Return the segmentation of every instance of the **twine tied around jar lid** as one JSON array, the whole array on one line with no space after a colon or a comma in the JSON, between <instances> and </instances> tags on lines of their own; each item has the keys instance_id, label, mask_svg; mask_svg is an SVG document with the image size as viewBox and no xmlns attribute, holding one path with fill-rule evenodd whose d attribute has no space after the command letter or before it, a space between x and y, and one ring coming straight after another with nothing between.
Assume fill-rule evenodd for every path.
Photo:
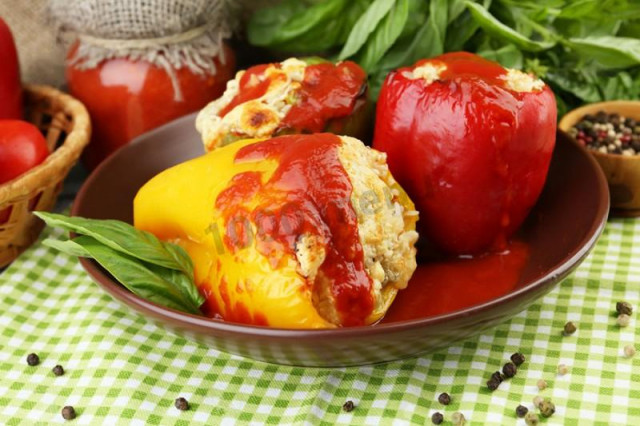
<instances>
[{"instance_id":1,"label":"twine tied around jar lid","mask_svg":"<svg viewBox=\"0 0 640 426\"><path fill-rule=\"evenodd\" d=\"M49 0L49 17L55 22L60 40L67 44L72 40L77 40L77 47L71 57L67 58L68 64L80 69L91 69L108 59L123 58L135 61L146 61L165 70L171 82L175 101L183 101L183 96L175 70L185 67L194 73L216 75L215 59L219 58L221 63L225 63L223 40L231 34L235 9L230 0Z\"/></svg>"}]
</instances>

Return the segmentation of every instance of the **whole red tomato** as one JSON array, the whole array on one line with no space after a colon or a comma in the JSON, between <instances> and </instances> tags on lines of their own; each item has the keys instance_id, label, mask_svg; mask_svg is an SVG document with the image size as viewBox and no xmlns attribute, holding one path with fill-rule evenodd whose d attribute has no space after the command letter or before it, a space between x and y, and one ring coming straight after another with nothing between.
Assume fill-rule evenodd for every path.
<instances>
[{"instance_id":1,"label":"whole red tomato","mask_svg":"<svg viewBox=\"0 0 640 426\"><path fill-rule=\"evenodd\" d=\"M6 23L0 17L0 119L18 119L22 118L22 92L19 73L19 69L17 52L11 32Z\"/></svg>"},{"instance_id":2,"label":"whole red tomato","mask_svg":"<svg viewBox=\"0 0 640 426\"><path fill-rule=\"evenodd\" d=\"M0 184L11 180L24 173L44 161L49 153L45 139L37 127L27 122L18 120L0 120Z\"/></svg>"},{"instance_id":3,"label":"whole red tomato","mask_svg":"<svg viewBox=\"0 0 640 426\"><path fill-rule=\"evenodd\" d=\"M420 215L418 225L420 234L442 251L454 254L476 254L483 251L504 249L508 238L517 230L535 203L544 185L555 141L556 123L556 105L553 93L543 82L521 72L504 68L498 64L469 53L458 52L442 55L390 73L383 84L378 102L373 147L387 153L390 170L415 203Z\"/></svg>"}]
</instances>

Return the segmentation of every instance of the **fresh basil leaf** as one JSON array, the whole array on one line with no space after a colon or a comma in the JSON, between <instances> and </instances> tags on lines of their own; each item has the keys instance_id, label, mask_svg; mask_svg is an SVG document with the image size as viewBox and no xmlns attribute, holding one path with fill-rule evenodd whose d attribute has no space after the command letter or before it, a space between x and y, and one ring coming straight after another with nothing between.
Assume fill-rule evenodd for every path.
<instances>
[{"instance_id":1,"label":"fresh basil leaf","mask_svg":"<svg viewBox=\"0 0 640 426\"><path fill-rule=\"evenodd\" d=\"M607 100L632 99L637 99L640 95L639 85L634 84L634 81L631 75L627 72L621 71L623 72L618 72L613 76L602 79L606 81L604 85L603 90L604 99Z\"/></svg>"},{"instance_id":2,"label":"fresh basil leaf","mask_svg":"<svg viewBox=\"0 0 640 426\"><path fill-rule=\"evenodd\" d=\"M601 66L608 68L624 68L634 66L640 64L640 40L631 38L616 37L610 36L604 36L600 37L578 38L569 38L569 44L574 50L588 58L597 59Z\"/></svg>"},{"instance_id":3,"label":"fresh basil leaf","mask_svg":"<svg viewBox=\"0 0 640 426\"><path fill-rule=\"evenodd\" d=\"M569 74L567 71L556 69L556 71L547 73L546 79L560 89L573 95L580 99L586 103L590 103L599 102L603 100L598 88L597 84L587 81L584 77L574 73Z\"/></svg>"},{"instance_id":4,"label":"fresh basil leaf","mask_svg":"<svg viewBox=\"0 0 640 426\"><path fill-rule=\"evenodd\" d=\"M594 12L598 13L598 4L601 3L601 0L578 0L568 4L562 8L558 16L560 18L578 19L592 15Z\"/></svg>"},{"instance_id":5,"label":"fresh basil leaf","mask_svg":"<svg viewBox=\"0 0 640 426\"><path fill-rule=\"evenodd\" d=\"M296 15L302 13L308 5L308 2L297 0L286 0L278 4L260 9L251 16L247 29L247 37L250 43L256 46L270 46L277 34L280 28Z\"/></svg>"},{"instance_id":6,"label":"fresh basil leaf","mask_svg":"<svg viewBox=\"0 0 640 426\"><path fill-rule=\"evenodd\" d=\"M537 52L551 48L555 45L555 41L534 41L522 35L512 28L504 24L497 19L486 9L480 5L470 1L466 1L466 5L472 16L479 26L483 28L486 32L495 37L511 43L524 51Z\"/></svg>"},{"instance_id":7,"label":"fresh basil leaf","mask_svg":"<svg viewBox=\"0 0 640 426\"><path fill-rule=\"evenodd\" d=\"M447 20L447 0L432 0L430 4L430 14L425 25L422 26L411 40L396 44L380 61L378 69L383 70L385 74L392 69L413 64L418 60L435 56L443 53L444 45L444 38L446 34Z\"/></svg>"},{"instance_id":8,"label":"fresh basil leaf","mask_svg":"<svg viewBox=\"0 0 640 426\"><path fill-rule=\"evenodd\" d=\"M368 72L374 71L378 62L395 42L401 33L405 23L408 18L409 0L398 0L396 4L383 19L377 27L362 50L362 52L358 57L358 63Z\"/></svg>"},{"instance_id":9,"label":"fresh basil leaf","mask_svg":"<svg viewBox=\"0 0 640 426\"><path fill-rule=\"evenodd\" d=\"M163 242L150 232L141 231L126 223L114 220L100 220L77 217L71 217L59 214L44 212L33 212L50 226L61 228L65 230L92 237L108 247L125 254L156 265L184 272L188 277L193 278L193 265L187 253L180 247L174 244Z\"/></svg>"},{"instance_id":10,"label":"fresh basil leaf","mask_svg":"<svg viewBox=\"0 0 640 426\"><path fill-rule=\"evenodd\" d=\"M77 243L72 240L63 241L50 238L46 238L42 243L44 245L66 254L77 257L92 257L87 250L83 247Z\"/></svg>"},{"instance_id":11,"label":"fresh basil leaf","mask_svg":"<svg viewBox=\"0 0 640 426\"><path fill-rule=\"evenodd\" d=\"M457 51L464 50L465 43L467 43L478 30L480 27L476 21L472 17L470 11L466 10L457 18L449 24L445 42L445 51Z\"/></svg>"},{"instance_id":12,"label":"fresh basil leaf","mask_svg":"<svg viewBox=\"0 0 640 426\"><path fill-rule=\"evenodd\" d=\"M362 46L366 43L368 38L382 20L389 12L397 1L393 0L374 0L369 7L356 23L349 35L347 40L338 56L340 60L350 57L360 50Z\"/></svg>"},{"instance_id":13,"label":"fresh basil leaf","mask_svg":"<svg viewBox=\"0 0 640 426\"><path fill-rule=\"evenodd\" d=\"M428 28L426 37L433 38L434 40L431 44L431 52L428 52L429 56L433 56L441 54L443 52L446 35L448 20L448 0L431 0L429 10L429 18L427 22L427 26Z\"/></svg>"},{"instance_id":14,"label":"fresh basil leaf","mask_svg":"<svg viewBox=\"0 0 640 426\"><path fill-rule=\"evenodd\" d=\"M182 290L171 280L176 278L175 274L180 274L180 272L145 263L135 258L115 250L88 236L80 236L71 241L81 247L119 282L130 291L142 298L166 307L194 314L200 314L199 307L203 300L201 295L196 301L190 297L186 297Z\"/></svg>"},{"instance_id":15,"label":"fresh basil leaf","mask_svg":"<svg viewBox=\"0 0 640 426\"><path fill-rule=\"evenodd\" d=\"M324 23L334 19L340 19L340 15L347 4L347 0L327 0L315 4L294 15L283 25L278 29L271 43L279 44L293 40L313 30L317 31L317 36L322 37L325 33Z\"/></svg>"},{"instance_id":16,"label":"fresh basil leaf","mask_svg":"<svg viewBox=\"0 0 640 426\"><path fill-rule=\"evenodd\" d=\"M523 56L521 51L511 44L508 44L493 50L490 46L485 46L484 50L479 50L477 54L487 59L500 63L503 67L519 69L522 69L523 65Z\"/></svg>"}]
</instances>

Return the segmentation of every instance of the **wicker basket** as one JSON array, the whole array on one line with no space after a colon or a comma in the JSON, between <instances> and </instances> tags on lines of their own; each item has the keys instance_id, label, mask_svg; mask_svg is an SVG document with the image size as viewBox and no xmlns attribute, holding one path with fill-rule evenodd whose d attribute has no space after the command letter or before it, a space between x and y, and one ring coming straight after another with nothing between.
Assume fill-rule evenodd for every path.
<instances>
[{"instance_id":1,"label":"wicker basket","mask_svg":"<svg viewBox=\"0 0 640 426\"><path fill-rule=\"evenodd\" d=\"M44 224L30 212L37 210L52 210L65 178L89 141L91 129L90 119L86 109L79 101L53 88L45 86L26 86L24 91L26 119L41 129L45 135L51 153L44 162L13 180L0 185L0 268L7 265L36 240Z\"/></svg>"}]
</instances>

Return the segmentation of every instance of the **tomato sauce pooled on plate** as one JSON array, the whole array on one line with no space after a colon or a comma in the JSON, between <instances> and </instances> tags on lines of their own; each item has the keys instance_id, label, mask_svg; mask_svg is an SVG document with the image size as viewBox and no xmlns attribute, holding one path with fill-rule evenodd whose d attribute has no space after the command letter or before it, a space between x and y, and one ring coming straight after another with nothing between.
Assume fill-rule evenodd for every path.
<instances>
[{"instance_id":1,"label":"tomato sauce pooled on plate","mask_svg":"<svg viewBox=\"0 0 640 426\"><path fill-rule=\"evenodd\" d=\"M505 252L493 253L473 258L457 258L419 264L406 289L399 292L394 302L381 322L386 323L426 318L456 311L493 300L510 292L517 286L530 255L529 246L523 242L513 241Z\"/></svg>"},{"instance_id":2,"label":"tomato sauce pooled on plate","mask_svg":"<svg viewBox=\"0 0 640 426\"><path fill-rule=\"evenodd\" d=\"M232 253L244 247L248 243L253 243L259 252L270 260L272 268L282 267L283 259L295 257L296 242L300 235L311 235L321 240L326 252L326 257L319 269L313 285L327 285L331 292L343 325L348 326L362 325L374 308L374 302L371 292L373 284L365 269L363 249L359 239L357 217L351 202L352 184L338 156L341 140L337 135L325 134L281 136L243 147L236 155L235 162L270 160L277 162L278 166L272 175L267 178L260 172L247 172L236 175L225 190L220 193L216 200L216 208L221 211L225 219L226 233L223 243ZM255 223L258 231L253 242L247 240L243 234L238 234L238 223ZM283 257L283 252L290 256Z\"/></svg>"}]
</instances>

